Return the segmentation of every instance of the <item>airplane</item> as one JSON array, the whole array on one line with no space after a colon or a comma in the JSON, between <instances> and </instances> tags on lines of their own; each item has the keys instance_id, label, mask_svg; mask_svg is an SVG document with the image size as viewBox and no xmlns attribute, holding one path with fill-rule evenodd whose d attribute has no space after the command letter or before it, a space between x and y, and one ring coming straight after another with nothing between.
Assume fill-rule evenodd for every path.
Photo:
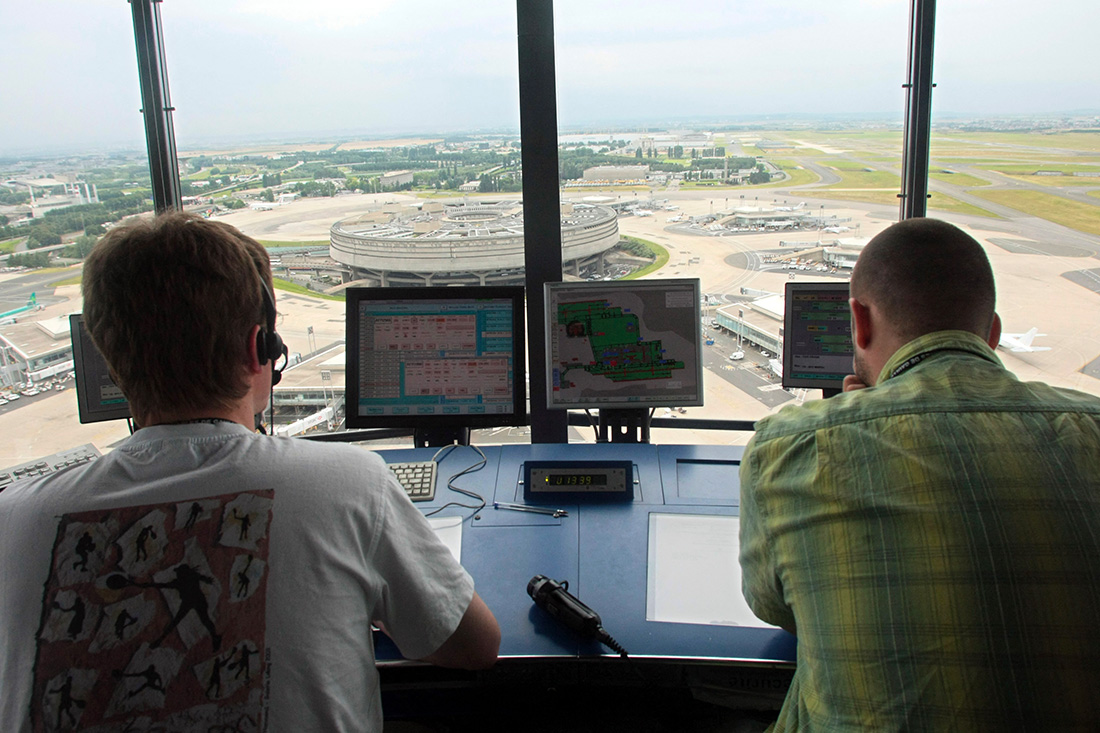
<instances>
[{"instance_id":1,"label":"airplane","mask_svg":"<svg viewBox=\"0 0 1100 733\"><path fill-rule=\"evenodd\" d=\"M798 211L805 207L805 202L801 202L797 205L792 207L790 206L783 206L774 208L776 211L789 212Z\"/></svg>"},{"instance_id":2,"label":"airplane","mask_svg":"<svg viewBox=\"0 0 1100 733\"><path fill-rule=\"evenodd\" d=\"M273 210L278 204L266 202L254 202L249 205L252 210L260 211L264 211Z\"/></svg>"},{"instance_id":3,"label":"airplane","mask_svg":"<svg viewBox=\"0 0 1100 733\"><path fill-rule=\"evenodd\" d=\"M1015 352L1027 352L1050 351L1051 347L1032 346L1033 339L1038 336L1047 336L1038 332L1038 328L1032 328L1027 332L1022 334L1016 333L1002 333L999 340L998 346Z\"/></svg>"},{"instance_id":4,"label":"airplane","mask_svg":"<svg viewBox=\"0 0 1100 733\"><path fill-rule=\"evenodd\" d=\"M634 216L643 217L648 217L653 216L653 212L649 210L639 209L635 209L633 212Z\"/></svg>"},{"instance_id":5,"label":"airplane","mask_svg":"<svg viewBox=\"0 0 1100 733\"><path fill-rule=\"evenodd\" d=\"M840 233L850 231L850 228L845 226L830 226L824 228L824 232L836 233Z\"/></svg>"}]
</instances>

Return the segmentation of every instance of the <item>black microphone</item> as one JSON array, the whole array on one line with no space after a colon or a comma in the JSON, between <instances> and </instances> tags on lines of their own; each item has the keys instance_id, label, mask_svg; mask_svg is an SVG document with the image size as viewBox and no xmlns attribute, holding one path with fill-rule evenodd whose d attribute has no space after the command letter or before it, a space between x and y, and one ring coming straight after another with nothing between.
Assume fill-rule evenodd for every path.
<instances>
[{"instance_id":1,"label":"black microphone","mask_svg":"<svg viewBox=\"0 0 1100 733\"><path fill-rule=\"evenodd\" d=\"M568 592L568 581L559 582L542 575L535 575L528 584L527 591L537 606L562 623L582 636L593 639L604 644L625 658L628 653L603 629L600 615Z\"/></svg>"},{"instance_id":2,"label":"black microphone","mask_svg":"<svg viewBox=\"0 0 1100 733\"><path fill-rule=\"evenodd\" d=\"M280 383L283 371L288 366L289 358L289 349L285 344L281 346L281 355L283 362L281 367L277 366L278 358L277 356L272 362L272 387L273 387Z\"/></svg>"}]
</instances>

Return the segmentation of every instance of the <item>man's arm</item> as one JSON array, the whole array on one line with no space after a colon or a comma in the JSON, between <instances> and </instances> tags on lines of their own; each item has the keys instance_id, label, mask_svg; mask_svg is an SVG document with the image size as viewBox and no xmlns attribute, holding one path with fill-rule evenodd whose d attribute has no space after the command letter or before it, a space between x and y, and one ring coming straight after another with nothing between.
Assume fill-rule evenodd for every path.
<instances>
[{"instance_id":1,"label":"man's arm","mask_svg":"<svg viewBox=\"0 0 1100 733\"><path fill-rule=\"evenodd\" d=\"M473 670L489 668L496 663L501 636L499 625L491 611L477 593L475 592L458 626L452 634L436 651L422 660L443 667L469 669Z\"/></svg>"},{"instance_id":2,"label":"man's arm","mask_svg":"<svg viewBox=\"0 0 1100 733\"><path fill-rule=\"evenodd\" d=\"M762 620L796 634L796 626L793 614L784 601L783 588L777 572L768 537L764 518L758 505L760 486L759 448L755 435L746 448L740 467L740 547L739 560L742 570L742 593L751 610Z\"/></svg>"}]
</instances>

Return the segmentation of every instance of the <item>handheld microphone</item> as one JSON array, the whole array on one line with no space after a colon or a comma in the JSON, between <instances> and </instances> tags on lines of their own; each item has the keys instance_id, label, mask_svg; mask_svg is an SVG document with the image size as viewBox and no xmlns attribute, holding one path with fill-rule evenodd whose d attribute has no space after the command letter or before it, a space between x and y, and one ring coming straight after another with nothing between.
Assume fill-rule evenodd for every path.
<instances>
[{"instance_id":1,"label":"handheld microphone","mask_svg":"<svg viewBox=\"0 0 1100 733\"><path fill-rule=\"evenodd\" d=\"M619 653L621 657L627 657L627 652L603 629L600 615L568 592L568 581L559 582L542 575L535 575L528 584L527 591L536 605L580 635L600 642Z\"/></svg>"}]
</instances>

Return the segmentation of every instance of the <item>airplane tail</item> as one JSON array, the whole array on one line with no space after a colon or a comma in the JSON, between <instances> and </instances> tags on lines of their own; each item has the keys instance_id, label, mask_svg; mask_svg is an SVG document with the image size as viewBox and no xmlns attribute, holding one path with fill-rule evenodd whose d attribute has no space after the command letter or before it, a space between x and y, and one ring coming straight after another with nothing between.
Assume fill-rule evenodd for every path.
<instances>
[{"instance_id":1,"label":"airplane tail","mask_svg":"<svg viewBox=\"0 0 1100 733\"><path fill-rule=\"evenodd\" d=\"M1020 336L1019 340L1021 344L1027 347L1031 347L1033 339L1038 335L1038 328L1033 327L1028 331Z\"/></svg>"}]
</instances>

